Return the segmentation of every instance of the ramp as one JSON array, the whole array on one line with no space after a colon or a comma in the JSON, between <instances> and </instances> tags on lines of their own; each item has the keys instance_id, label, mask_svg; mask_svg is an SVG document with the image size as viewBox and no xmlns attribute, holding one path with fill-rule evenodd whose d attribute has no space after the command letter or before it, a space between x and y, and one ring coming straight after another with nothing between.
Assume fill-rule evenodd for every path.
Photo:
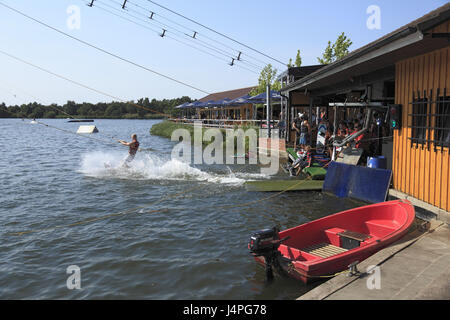
<instances>
[{"instance_id":1,"label":"ramp","mask_svg":"<svg viewBox=\"0 0 450 320\"><path fill-rule=\"evenodd\" d=\"M96 126L94 125L82 125L78 127L77 134L84 133L90 134L91 133L97 133L99 132Z\"/></svg>"},{"instance_id":2,"label":"ramp","mask_svg":"<svg viewBox=\"0 0 450 320\"><path fill-rule=\"evenodd\" d=\"M336 162L331 162L328 168L323 187L323 192L331 193L339 197L349 197L373 203L376 203L385 201L388 193L392 173L390 170L369 168L365 167L352 165Z\"/></svg>"}]
</instances>

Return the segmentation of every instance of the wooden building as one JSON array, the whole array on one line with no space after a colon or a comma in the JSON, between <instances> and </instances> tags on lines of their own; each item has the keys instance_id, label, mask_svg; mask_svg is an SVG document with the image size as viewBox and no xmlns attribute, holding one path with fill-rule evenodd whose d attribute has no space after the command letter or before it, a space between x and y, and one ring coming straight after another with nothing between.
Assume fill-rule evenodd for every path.
<instances>
[{"instance_id":1,"label":"wooden building","mask_svg":"<svg viewBox=\"0 0 450 320\"><path fill-rule=\"evenodd\" d=\"M221 107L205 107L197 108L198 116L199 118L210 119L220 119L243 120L247 120L256 119L255 111L252 104L247 104L243 105L229 105ZM200 102L217 101L225 99L229 99L232 100L246 95L250 93L255 87L248 87L244 88L219 92L211 94L199 99Z\"/></svg>"},{"instance_id":2,"label":"wooden building","mask_svg":"<svg viewBox=\"0 0 450 320\"><path fill-rule=\"evenodd\" d=\"M392 129L389 134L392 138L383 140L382 152L388 159L388 168L393 170L393 188L446 211L450 211L450 159L449 155L450 139L450 16L450 3L443 6L363 47L352 52L345 57L285 86L282 91L283 96L292 97L296 92L306 94L312 109L318 107L327 108L330 102L358 101L377 102L387 107L394 104L401 105L401 121L399 129ZM342 117L348 116L346 109L342 109ZM288 103L288 107L294 104L292 98Z\"/></svg>"}]
</instances>

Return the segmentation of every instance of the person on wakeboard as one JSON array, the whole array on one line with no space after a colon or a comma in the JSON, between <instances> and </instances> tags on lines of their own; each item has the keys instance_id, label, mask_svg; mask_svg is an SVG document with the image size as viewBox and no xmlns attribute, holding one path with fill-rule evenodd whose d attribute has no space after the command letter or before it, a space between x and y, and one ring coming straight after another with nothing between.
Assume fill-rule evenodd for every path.
<instances>
[{"instance_id":1,"label":"person on wakeboard","mask_svg":"<svg viewBox=\"0 0 450 320\"><path fill-rule=\"evenodd\" d=\"M131 142L127 142L123 140L116 140L120 143L124 145L129 146L129 154L125 160L124 161L123 165L125 166L133 160L139 148L139 143L137 139L137 135L136 134L132 134L131 136L132 140Z\"/></svg>"}]
</instances>

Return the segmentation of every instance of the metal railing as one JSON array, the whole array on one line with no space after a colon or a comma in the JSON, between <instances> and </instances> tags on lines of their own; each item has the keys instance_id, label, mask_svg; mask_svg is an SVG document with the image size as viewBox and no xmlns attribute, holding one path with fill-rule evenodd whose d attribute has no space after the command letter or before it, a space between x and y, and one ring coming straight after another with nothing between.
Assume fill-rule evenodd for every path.
<instances>
[{"instance_id":1,"label":"metal railing","mask_svg":"<svg viewBox=\"0 0 450 320\"><path fill-rule=\"evenodd\" d=\"M177 118L171 118L168 120L178 123L189 124L193 124L197 122L201 122L203 126L209 127L226 128L233 128L236 126L251 125L256 126L263 129L267 129L267 120L256 120L244 119L240 120L230 119L199 119ZM276 128L280 120L270 120L271 128Z\"/></svg>"}]
</instances>

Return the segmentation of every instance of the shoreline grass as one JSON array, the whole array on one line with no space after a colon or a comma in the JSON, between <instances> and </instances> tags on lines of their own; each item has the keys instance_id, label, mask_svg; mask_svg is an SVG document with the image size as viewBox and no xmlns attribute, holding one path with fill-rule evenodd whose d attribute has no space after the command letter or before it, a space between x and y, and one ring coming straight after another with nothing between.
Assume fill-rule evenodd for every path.
<instances>
[{"instance_id":1,"label":"shoreline grass","mask_svg":"<svg viewBox=\"0 0 450 320\"><path fill-rule=\"evenodd\" d=\"M191 138L191 142L194 142L194 125L188 124L177 123L167 120L155 124L151 127L150 132L151 134L171 139L173 132L178 129L184 129L188 131ZM259 135L259 128L251 126L234 126L233 130L240 129L246 131L249 129L255 129L257 139ZM226 148L227 142L227 138L226 129L219 129L222 135L222 144L223 148ZM249 138L245 136L244 148L246 154L249 150ZM214 138L212 141L205 141L202 139L202 146L203 148L214 142ZM202 138L204 135L206 130L211 129L207 127L202 127ZM237 137L235 137L234 149L237 150Z\"/></svg>"}]
</instances>

